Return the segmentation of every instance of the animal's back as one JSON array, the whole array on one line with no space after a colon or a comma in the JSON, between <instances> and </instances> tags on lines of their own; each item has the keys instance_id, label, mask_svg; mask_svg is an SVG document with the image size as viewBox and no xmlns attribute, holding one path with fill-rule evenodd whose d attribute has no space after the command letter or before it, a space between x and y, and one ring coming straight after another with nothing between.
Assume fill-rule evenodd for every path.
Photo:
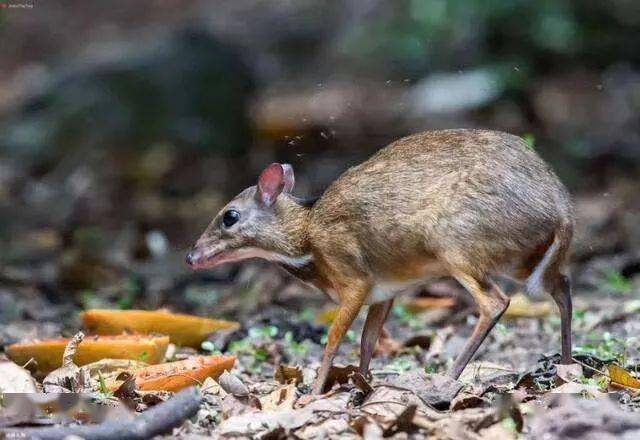
<instances>
[{"instance_id":1,"label":"animal's back","mask_svg":"<svg viewBox=\"0 0 640 440\"><path fill-rule=\"evenodd\" d=\"M435 255L441 258L482 261L487 270L500 265L517 254L524 255L551 244L555 230L563 223L571 223L571 207L566 190L542 159L519 138L505 133L480 130L446 130L420 133L399 140L382 149L368 160L348 170L329 187L313 209L313 233L319 241L329 241L323 248L342 248L345 253L356 252L362 266L388 265L390 260L422 255Z\"/></svg>"}]
</instances>

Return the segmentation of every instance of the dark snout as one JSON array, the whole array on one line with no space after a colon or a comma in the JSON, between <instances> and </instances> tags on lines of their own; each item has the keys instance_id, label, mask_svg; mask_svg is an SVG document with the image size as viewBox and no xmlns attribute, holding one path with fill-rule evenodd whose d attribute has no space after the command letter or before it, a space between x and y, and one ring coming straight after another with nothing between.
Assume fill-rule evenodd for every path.
<instances>
[{"instance_id":1,"label":"dark snout","mask_svg":"<svg viewBox=\"0 0 640 440\"><path fill-rule=\"evenodd\" d=\"M186 256L185 260L188 265L195 268L196 267L200 265L204 262L204 253L201 249L197 248L193 248Z\"/></svg>"}]
</instances>

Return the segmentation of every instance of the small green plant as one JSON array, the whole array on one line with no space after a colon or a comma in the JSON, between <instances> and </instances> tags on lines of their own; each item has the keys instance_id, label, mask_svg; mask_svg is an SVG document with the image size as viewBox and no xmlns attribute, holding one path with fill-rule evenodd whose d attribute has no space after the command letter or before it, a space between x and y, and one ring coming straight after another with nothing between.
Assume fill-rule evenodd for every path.
<instances>
[{"instance_id":1,"label":"small green plant","mask_svg":"<svg viewBox=\"0 0 640 440\"><path fill-rule=\"evenodd\" d=\"M210 341L203 341L201 344L201 349L211 355L218 355L222 354L221 351L216 348L214 343Z\"/></svg>"},{"instance_id":2,"label":"small green plant","mask_svg":"<svg viewBox=\"0 0 640 440\"><path fill-rule=\"evenodd\" d=\"M402 373L410 370L414 368L414 364L410 360L405 357L397 357L392 363L388 365L385 369L393 371L398 373Z\"/></svg>"},{"instance_id":3,"label":"small green plant","mask_svg":"<svg viewBox=\"0 0 640 440\"><path fill-rule=\"evenodd\" d=\"M82 305L83 309L102 308L108 307L108 303L103 298L99 296L95 290L89 289L85 289L80 292L80 301Z\"/></svg>"},{"instance_id":4,"label":"small green plant","mask_svg":"<svg viewBox=\"0 0 640 440\"><path fill-rule=\"evenodd\" d=\"M500 322L495 325L495 331L499 334L504 337L509 335L510 332L508 327Z\"/></svg>"},{"instance_id":5,"label":"small green plant","mask_svg":"<svg viewBox=\"0 0 640 440\"><path fill-rule=\"evenodd\" d=\"M249 329L249 338L254 339L265 339L274 338L278 333L279 329L275 326L266 326L261 328L259 327Z\"/></svg>"},{"instance_id":6,"label":"small green plant","mask_svg":"<svg viewBox=\"0 0 640 440\"><path fill-rule=\"evenodd\" d=\"M294 341L293 334L290 330L285 333L284 339L290 349L295 353L301 356L305 356L308 352L309 348L308 344L304 341L300 342Z\"/></svg>"},{"instance_id":7,"label":"small green plant","mask_svg":"<svg viewBox=\"0 0 640 440\"><path fill-rule=\"evenodd\" d=\"M627 294L631 293L632 287L631 281L618 271L613 269L609 269L604 272L605 280L606 287L614 293L619 294Z\"/></svg>"},{"instance_id":8,"label":"small green plant","mask_svg":"<svg viewBox=\"0 0 640 440\"><path fill-rule=\"evenodd\" d=\"M263 362L267 361L269 357L269 352L265 347L277 336L279 331L278 327L272 325L263 327L256 327L249 329L247 337L229 344L229 351L233 354L250 356L253 360L253 365L248 369L255 369Z\"/></svg>"},{"instance_id":9,"label":"small green plant","mask_svg":"<svg viewBox=\"0 0 640 440\"><path fill-rule=\"evenodd\" d=\"M393 307L393 313L399 320L407 325L412 329L419 329L424 328L424 324L415 314L408 310L403 304L398 304Z\"/></svg>"},{"instance_id":10,"label":"small green plant","mask_svg":"<svg viewBox=\"0 0 640 440\"><path fill-rule=\"evenodd\" d=\"M425 373L430 374L434 374L438 372L437 365L434 363L428 363L424 368Z\"/></svg>"},{"instance_id":11,"label":"small green plant","mask_svg":"<svg viewBox=\"0 0 640 440\"><path fill-rule=\"evenodd\" d=\"M308 307L301 312L299 316L301 320L309 322L313 322L317 313L315 309Z\"/></svg>"},{"instance_id":12,"label":"small green plant","mask_svg":"<svg viewBox=\"0 0 640 440\"><path fill-rule=\"evenodd\" d=\"M512 417L506 417L506 418L502 420L502 426L508 431L513 433L517 433L517 425L515 421Z\"/></svg>"},{"instance_id":13,"label":"small green plant","mask_svg":"<svg viewBox=\"0 0 640 440\"><path fill-rule=\"evenodd\" d=\"M141 287L139 281L132 277L128 277L123 283L122 289L123 291L123 296L118 299L117 302L118 307L123 310L132 308L134 304L135 300L141 291Z\"/></svg>"},{"instance_id":14,"label":"small green plant","mask_svg":"<svg viewBox=\"0 0 640 440\"><path fill-rule=\"evenodd\" d=\"M243 338L243 339L231 342L229 345L229 351L234 354L237 354L243 352L247 352L252 351L253 348L249 338Z\"/></svg>"},{"instance_id":15,"label":"small green plant","mask_svg":"<svg viewBox=\"0 0 640 440\"><path fill-rule=\"evenodd\" d=\"M578 377L578 381L583 384L588 385L597 386L600 391L606 391L609 385L609 381L607 377L603 376L596 379L595 377L589 378L583 376L579 378Z\"/></svg>"},{"instance_id":16,"label":"small green plant","mask_svg":"<svg viewBox=\"0 0 640 440\"><path fill-rule=\"evenodd\" d=\"M522 138L525 144L531 149L535 149L535 145L536 141L535 136L531 133L526 133L522 135Z\"/></svg>"},{"instance_id":17,"label":"small green plant","mask_svg":"<svg viewBox=\"0 0 640 440\"><path fill-rule=\"evenodd\" d=\"M604 332L600 340L595 334L590 337L592 342L585 344L576 346L575 351L582 353L589 354L604 360L610 359L614 359L618 362L620 366L625 367L630 348L638 348L638 341L636 337L620 338L614 336L608 332Z\"/></svg>"},{"instance_id":18,"label":"small green plant","mask_svg":"<svg viewBox=\"0 0 640 440\"><path fill-rule=\"evenodd\" d=\"M112 392L110 391L106 385L106 383L101 371L98 371L99 391L102 395L107 396L111 396Z\"/></svg>"},{"instance_id":19,"label":"small green plant","mask_svg":"<svg viewBox=\"0 0 640 440\"><path fill-rule=\"evenodd\" d=\"M265 348L261 347L257 347L254 351L254 359L259 362L264 362L268 360L269 354L267 350Z\"/></svg>"}]
</instances>

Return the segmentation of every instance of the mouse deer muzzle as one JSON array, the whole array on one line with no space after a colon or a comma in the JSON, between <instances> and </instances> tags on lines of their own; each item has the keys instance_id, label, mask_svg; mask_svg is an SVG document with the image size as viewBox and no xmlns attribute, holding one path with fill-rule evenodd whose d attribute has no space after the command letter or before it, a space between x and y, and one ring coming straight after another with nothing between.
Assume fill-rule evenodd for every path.
<instances>
[{"instance_id":1,"label":"mouse deer muzzle","mask_svg":"<svg viewBox=\"0 0 640 440\"><path fill-rule=\"evenodd\" d=\"M202 269L214 267L222 263L226 256L228 257L229 252L223 241L212 239L206 232L196 243L186 256L185 261L192 269Z\"/></svg>"}]
</instances>

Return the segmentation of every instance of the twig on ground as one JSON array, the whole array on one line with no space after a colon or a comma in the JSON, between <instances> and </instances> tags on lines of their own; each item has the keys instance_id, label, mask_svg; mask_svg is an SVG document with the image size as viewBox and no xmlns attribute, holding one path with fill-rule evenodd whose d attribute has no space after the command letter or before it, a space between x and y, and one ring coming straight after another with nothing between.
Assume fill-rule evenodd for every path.
<instances>
[{"instance_id":1,"label":"twig on ground","mask_svg":"<svg viewBox=\"0 0 640 440\"><path fill-rule=\"evenodd\" d=\"M97 425L90 425L67 427L25 428L19 429L15 428L0 430L0 435L4 438L35 438L39 440L60 440L71 436L97 440L132 440L145 439L168 432L173 428L178 426L198 411L201 401L201 396L197 388L192 387L182 391L169 400L146 411L131 421L109 420Z\"/></svg>"}]
</instances>

